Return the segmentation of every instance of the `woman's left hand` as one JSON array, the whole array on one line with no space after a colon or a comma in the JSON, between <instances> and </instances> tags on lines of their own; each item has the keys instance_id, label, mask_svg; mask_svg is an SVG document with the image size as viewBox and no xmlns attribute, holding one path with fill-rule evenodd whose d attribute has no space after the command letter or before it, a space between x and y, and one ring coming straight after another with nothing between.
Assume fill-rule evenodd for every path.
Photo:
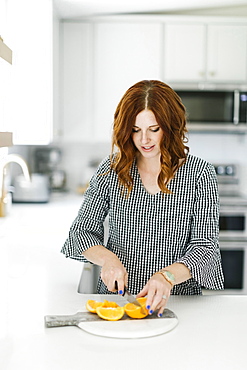
<instances>
[{"instance_id":1,"label":"woman's left hand","mask_svg":"<svg viewBox=\"0 0 247 370\"><path fill-rule=\"evenodd\" d=\"M158 316L161 317L170 295L170 292L172 288L171 284L167 281L164 278L161 274L154 274L150 279L141 291L138 293L137 298L147 296L146 307L148 310L150 315L151 314L156 310L158 310Z\"/></svg>"}]
</instances>

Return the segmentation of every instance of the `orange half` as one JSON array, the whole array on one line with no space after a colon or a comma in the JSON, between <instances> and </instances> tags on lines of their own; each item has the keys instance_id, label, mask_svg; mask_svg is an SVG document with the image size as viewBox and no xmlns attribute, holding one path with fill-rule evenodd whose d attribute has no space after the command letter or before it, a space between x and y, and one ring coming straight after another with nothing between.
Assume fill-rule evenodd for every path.
<instances>
[{"instance_id":1,"label":"orange half","mask_svg":"<svg viewBox=\"0 0 247 370\"><path fill-rule=\"evenodd\" d=\"M106 300L102 301L104 302L99 302L94 300L88 300L86 303L86 307L88 311L92 313L96 313L96 308L99 307L108 307L115 308L120 306L115 302Z\"/></svg>"},{"instance_id":2,"label":"orange half","mask_svg":"<svg viewBox=\"0 0 247 370\"><path fill-rule=\"evenodd\" d=\"M116 303L116 302L105 300L104 301L102 305L102 307L108 307L115 308L120 306Z\"/></svg>"},{"instance_id":3,"label":"orange half","mask_svg":"<svg viewBox=\"0 0 247 370\"><path fill-rule=\"evenodd\" d=\"M110 321L115 321L120 320L123 316L125 312L124 307L102 307L102 306L96 308L96 312L100 318Z\"/></svg>"},{"instance_id":4,"label":"orange half","mask_svg":"<svg viewBox=\"0 0 247 370\"><path fill-rule=\"evenodd\" d=\"M96 308L102 306L103 304L103 302L98 302L94 300L88 300L86 303L86 307L88 311L92 313L96 313Z\"/></svg>"},{"instance_id":5,"label":"orange half","mask_svg":"<svg viewBox=\"0 0 247 370\"><path fill-rule=\"evenodd\" d=\"M142 306L142 308L132 303L127 303L124 307L126 313L129 317L134 318L138 318L140 319L145 317L148 315L148 311L146 308L146 297L140 297L142 298L137 298L137 300Z\"/></svg>"}]
</instances>

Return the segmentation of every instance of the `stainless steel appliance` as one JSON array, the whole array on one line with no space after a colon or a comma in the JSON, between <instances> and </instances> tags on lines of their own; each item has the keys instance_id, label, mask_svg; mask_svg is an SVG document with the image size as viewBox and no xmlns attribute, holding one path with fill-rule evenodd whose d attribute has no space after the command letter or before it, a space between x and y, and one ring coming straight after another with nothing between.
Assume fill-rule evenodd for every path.
<instances>
[{"instance_id":1,"label":"stainless steel appliance","mask_svg":"<svg viewBox=\"0 0 247 370\"><path fill-rule=\"evenodd\" d=\"M31 175L30 181L27 181L24 175L19 175L14 178L13 183L14 190L13 193L13 202L18 203L45 203L49 202L50 196L50 192L49 179L47 175L35 173Z\"/></svg>"},{"instance_id":2,"label":"stainless steel appliance","mask_svg":"<svg viewBox=\"0 0 247 370\"><path fill-rule=\"evenodd\" d=\"M247 264L247 241L241 240L220 240L221 251L223 268L225 280L225 290L222 292L225 294L247 294L247 270L246 272Z\"/></svg>"},{"instance_id":3,"label":"stainless steel appliance","mask_svg":"<svg viewBox=\"0 0 247 370\"><path fill-rule=\"evenodd\" d=\"M247 86L223 86L218 85L216 86L202 86L202 88L198 88L189 87L181 89L175 87L175 90L181 98L186 108L188 117L188 124L190 131L197 130L201 131L204 130L208 131L209 130L213 131L222 130L247 131Z\"/></svg>"},{"instance_id":4,"label":"stainless steel appliance","mask_svg":"<svg viewBox=\"0 0 247 370\"><path fill-rule=\"evenodd\" d=\"M243 197L239 191L238 167L236 165L228 164L219 164L214 166L218 177L220 200L220 243L223 269L225 277L225 289L224 293L235 294L247 294L247 198Z\"/></svg>"},{"instance_id":5,"label":"stainless steel appliance","mask_svg":"<svg viewBox=\"0 0 247 370\"><path fill-rule=\"evenodd\" d=\"M45 174L49 177L50 187L51 191L66 191L66 175L65 171L59 168L62 156L62 152L60 148L47 146L49 147L43 147L35 149L35 171L41 174Z\"/></svg>"}]
</instances>

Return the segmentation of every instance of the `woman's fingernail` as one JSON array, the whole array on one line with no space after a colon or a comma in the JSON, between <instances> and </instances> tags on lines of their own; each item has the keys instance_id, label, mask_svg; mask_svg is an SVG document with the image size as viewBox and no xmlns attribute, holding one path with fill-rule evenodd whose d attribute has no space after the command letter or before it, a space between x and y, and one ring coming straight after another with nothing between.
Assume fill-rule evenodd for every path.
<instances>
[{"instance_id":1,"label":"woman's fingernail","mask_svg":"<svg viewBox=\"0 0 247 370\"><path fill-rule=\"evenodd\" d=\"M123 294L123 291L121 290L120 289L118 293L121 295Z\"/></svg>"},{"instance_id":2,"label":"woman's fingernail","mask_svg":"<svg viewBox=\"0 0 247 370\"><path fill-rule=\"evenodd\" d=\"M145 307L149 310L151 306L149 305L148 305Z\"/></svg>"},{"instance_id":3,"label":"woman's fingernail","mask_svg":"<svg viewBox=\"0 0 247 370\"><path fill-rule=\"evenodd\" d=\"M160 313L159 312L158 317L162 317L162 313Z\"/></svg>"},{"instance_id":4,"label":"woman's fingernail","mask_svg":"<svg viewBox=\"0 0 247 370\"><path fill-rule=\"evenodd\" d=\"M152 314L153 312L153 310L151 310L150 309L149 314Z\"/></svg>"}]
</instances>

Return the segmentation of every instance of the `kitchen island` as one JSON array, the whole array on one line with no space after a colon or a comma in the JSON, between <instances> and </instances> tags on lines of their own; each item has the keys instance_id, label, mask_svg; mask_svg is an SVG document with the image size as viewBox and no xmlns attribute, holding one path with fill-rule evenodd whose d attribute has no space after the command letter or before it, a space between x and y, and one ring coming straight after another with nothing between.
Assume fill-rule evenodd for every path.
<instances>
[{"instance_id":1,"label":"kitchen island","mask_svg":"<svg viewBox=\"0 0 247 370\"><path fill-rule=\"evenodd\" d=\"M64 257L59 251L67 235L69 227L83 198L77 195L65 194L58 196L53 196L49 204L14 204L10 216L0 220L0 246L1 252L0 269L1 285L0 370L39 370L114 369L150 369L199 370L210 369L225 370L229 369L246 370L247 364L246 342L247 338L247 296L207 295L198 297L180 296L171 296L167 307L178 316L179 324L171 331L162 335L139 339L116 339L93 335L77 327L45 328L43 316L72 314L85 309L85 301L90 298L101 299L103 296L78 294L77 290L83 264Z\"/></svg>"}]
</instances>

